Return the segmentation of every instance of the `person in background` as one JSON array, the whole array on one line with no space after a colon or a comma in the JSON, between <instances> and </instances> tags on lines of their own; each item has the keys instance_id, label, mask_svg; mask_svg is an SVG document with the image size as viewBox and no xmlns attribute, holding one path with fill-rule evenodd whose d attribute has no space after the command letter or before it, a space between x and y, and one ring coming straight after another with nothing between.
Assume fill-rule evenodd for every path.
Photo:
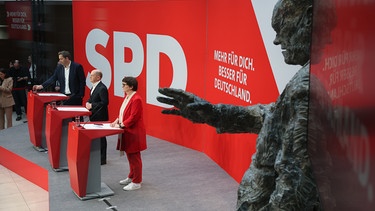
<instances>
[{"instance_id":1,"label":"person in background","mask_svg":"<svg viewBox=\"0 0 375 211\"><path fill-rule=\"evenodd\" d=\"M124 132L119 135L119 139L117 145L117 150L120 150L120 156L125 151L128 159L130 171L127 178L118 182L122 185L125 185L123 190L127 191L134 190L141 188L142 176L142 165L141 152L147 148L146 139L146 133L143 118L143 104L141 96L137 93L138 85L136 78L132 77L124 77L122 80L122 87L125 94L125 97L119 111L118 118L111 123L111 127L123 128Z\"/></svg>"},{"instance_id":2,"label":"person in background","mask_svg":"<svg viewBox=\"0 0 375 211\"><path fill-rule=\"evenodd\" d=\"M21 65L19 61L20 60L15 60L13 66L10 70L9 74L13 79L13 89L12 93L14 98L15 104L15 108L17 116L16 121L20 121L22 118L22 105L24 108L26 114L27 110L27 97L26 92L28 80L30 76L28 70Z\"/></svg>"},{"instance_id":3,"label":"person in background","mask_svg":"<svg viewBox=\"0 0 375 211\"><path fill-rule=\"evenodd\" d=\"M11 59L9 62L9 69L13 67L14 65L13 66L13 61Z\"/></svg>"},{"instance_id":4,"label":"person in background","mask_svg":"<svg viewBox=\"0 0 375 211\"><path fill-rule=\"evenodd\" d=\"M35 65L32 61L32 57L30 54L28 57L28 68L30 76L28 83L29 90L30 89L32 89L32 86L36 83L37 79L37 74L36 74L37 69L36 64Z\"/></svg>"},{"instance_id":5,"label":"person in background","mask_svg":"<svg viewBox=\"0 0 375 211\"><path fill-rule=\"evenodd\" d=\"M62 103L68 105L82 105L82 100L84 96L84 92L86 84L83 66L82 65L71 60L71 55L67 50L58 52L59 63L56 68L53 75L43 83L40 85L34 85L33 88L34 91L41 90L48 87L52 85L55 86L57 80L60 85L59 93L60 92L70 97Z\"/></svg>"},{"instance_id":6,"label":"person in background","mask_svg":"<svg viewBox=\"0 0 375 211\"><path fill-rule=\"evenodd\" d=\"M109 121L108 108L109 99L108 96L108 90L105 84L101 80L103 75L100 70L93 70L90 75L90 81L93 85L90 92L90 97L86 103L86 108L92 112L90 116L90 121ZM107 158L107 142L106 137L101 137L101 165L105 165Z\"/></svg>"},{"instance_id":7,"label":"person in background","mask_svg":"<svg viewBox=\"0 0 375 211\"><path fill-rule=\"evenodd\" d=\"M4 115L5 115L7 123L7 128L13 127L12 126L12 121L13 105L15 105L14 99L12 94L13 84L13 79L8 75L8 71L4 68L0 68L0 120L0 130L3 130L5 125L5 120Z\"/></svg>"}]
</instances>

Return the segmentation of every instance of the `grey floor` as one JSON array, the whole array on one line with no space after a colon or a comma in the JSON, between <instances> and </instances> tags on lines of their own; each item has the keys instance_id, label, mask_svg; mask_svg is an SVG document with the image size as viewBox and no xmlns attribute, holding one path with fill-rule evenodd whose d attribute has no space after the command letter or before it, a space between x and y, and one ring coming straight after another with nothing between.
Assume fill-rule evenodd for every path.
<instances>
[{"instance_id":1,"label":"grey floor","mask_svg":"<svg viewBox=\"0 0 375 211\"><path fill-rule=\"evenodd\" d=\"M211 210L235 210L238 183L208 157L204 154L151 136L147 136L148 149L142 153L143 167L143 181L141 189L134 191L124 191L118 181L125 178L128 172L128 164L125 156L121 157L115 149L116 136L108 136L108 163L101 167L101 180L114 191L114 195L107 198L110 205L97 199L82 201L78 199L71 189L68 172L57 172L53 171L48 160L48 154L44 152L38 152L32 146L28 137L28 129L25 117L20 121L13 121L13 127L0 132L0 145L5 148L47 169L49 173L49 190L50 210L88 210L92 211L101 210L164 210L196 210L200 211ZM109 208L112 204L113 208Z\"/></svg>"}]
</instances>

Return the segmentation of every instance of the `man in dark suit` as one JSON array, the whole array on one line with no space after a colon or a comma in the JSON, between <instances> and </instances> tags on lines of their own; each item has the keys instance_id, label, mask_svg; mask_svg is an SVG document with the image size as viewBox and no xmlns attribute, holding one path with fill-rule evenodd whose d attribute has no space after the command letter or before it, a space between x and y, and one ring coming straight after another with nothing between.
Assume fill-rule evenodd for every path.
<instances>
[{"instance_id":1,"label":"man in dark suit","mask_svg":"<svg viewBox=\"0 0 375 211\"><path fill-rule=\"evenodd\" d=\"M13 68L12 66L9 71L9 77L10 75L13 79L13 87L12 94L14 98L15 104L15 109L17 116L16 121L20 121L22 118L22 111L21 107L23 106L26 114L27 110L27 99L26 92L28 79L30 78L29 71L20 64L19 60L15 60L13 64Z\"/></svg>"},{"instance_id":2,"label":"man in dark suit","mask_svg":"<svg viewBox=\"0 0 375 211\"><path fill-rule=\"evenodd\" d=\"M108 121L109 117L108 116L108 105L109 101L108 94L108 90L105 84L101 82L102 76L102 72L99 70L93 70L90 75L90 82L91 82L93 86L90 93L90 97L86 103L86 108L92 112L90 116L90 121ZM107 142L106 137L101 137L101 163L102 165L106 164L106 160Z\"/></svg>"},{"instance_id":3,"label":"man in dark suit","mask_svg":"<svg viewBox=\"0 0 375 211\"><path fill-rule=\"evenodd\" d=\"M84 96L84 92L86 84L85 79L84 71L82 65L75 62L71 61L71 54L67 51L58 51L59 62L55 70L54 74L41 85L34 85L32 90L40 90L55 84L57 80L60 85L60 92L69 96L69 99L63 102L63 104L68 105L82 105L82 99Z\"/></svg>"}]
</instances>

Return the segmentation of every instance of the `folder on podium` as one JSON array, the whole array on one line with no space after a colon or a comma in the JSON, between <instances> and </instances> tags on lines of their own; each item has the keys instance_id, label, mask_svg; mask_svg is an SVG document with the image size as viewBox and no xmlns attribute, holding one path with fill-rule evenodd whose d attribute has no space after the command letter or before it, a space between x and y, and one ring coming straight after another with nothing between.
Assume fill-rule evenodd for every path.
<instances>
[{"instance_id":1,"label":"folder on podium","mask_svg":"<svg viewBox=\"0 0 375 211\"><path fill-rule=\"evenodd\" d=\"M70 121L71 123L73 118L77 116L87 116L91 115L91 112L83 106L56 106L54 109L51 105L47 105L45 132L46 141L48 150L48 157L51 165L54 171L63 171L68 170L67 158L66 158L68 135L68 127Z\"/></svg>"},{"instance_id":2,"label":"folder on podium","mask_svg":"<svg viewBox=\"0 0 375 211\"><path fill-rule=\"evenodd\" d=\"M65 100L69 97L64 94L51 92L39 93L34 93L29 90L27 98L27 111L28 127L29 131L30 141L35 149L39 151L46 151L47 149L45 135L45 125L46 109L46 105L51 102Z\"/></svg>"},{"instance_id":3,"label":"folder on podium","mask_svg":"<svg viewBox=\"0 0 375 211\"><path fill-rule=\"evenodd\" d=\"M68 130L68 143L67 156L70 180L71 187L76 195L80 200L85 200L102 197L114 195L114 193L105 183L101 182L101 172L100 149L100 137L108 136L123 133L123 129L110 127L108 122L89 122L82 124L84 125L77 126L75 122L70 122Z\"/></svg>"}]
</instances>

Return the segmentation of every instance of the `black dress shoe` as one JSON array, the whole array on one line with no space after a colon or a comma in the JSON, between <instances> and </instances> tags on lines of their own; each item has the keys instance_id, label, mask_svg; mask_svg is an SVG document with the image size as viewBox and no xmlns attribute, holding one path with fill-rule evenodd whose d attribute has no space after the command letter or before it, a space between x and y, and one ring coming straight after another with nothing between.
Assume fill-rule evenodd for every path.
<instances>
[{"instance_id":1,"label":"black dress shoe","mask_svg":"<svg viewBox=\"0 0 375 211\"><path fill-rule=\"evenodd\" d=\"M17 116L16 121L19 121L23 118L21 116Z\"/></svg>"},{"instance_id":2,"label":"black dress shoe","mask_svg":"<svg viewBox=\"0 0 375 211\"><path fill-rule=\"evenodd\" d=\"M106 163L106 161L101 161L101 165L105 165Z\"/></svg>"}]
</instances>

